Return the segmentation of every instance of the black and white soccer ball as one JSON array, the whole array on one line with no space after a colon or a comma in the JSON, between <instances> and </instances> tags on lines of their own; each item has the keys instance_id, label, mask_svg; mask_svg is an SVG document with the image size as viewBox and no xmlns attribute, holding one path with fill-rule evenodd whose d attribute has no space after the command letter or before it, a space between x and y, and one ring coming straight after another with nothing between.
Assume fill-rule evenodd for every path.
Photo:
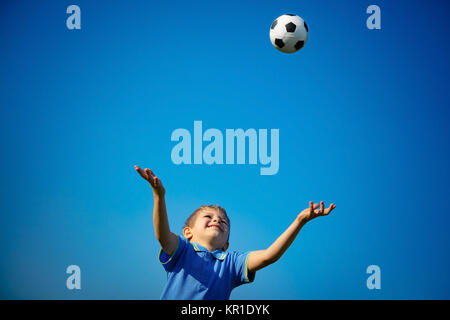
<instances>
[{"instance_id":1,"label":"black and white soccer ball","mask_svg":"<svg viewBox=\"0 0 450 320\"><path fill-rule=\"evenodd\" d=\"M270 39L273 46L277 49L285 53L293 53L298 51L304 47L308 39L308 27L305 21L300 17L296 15L292 14L286 14L277 18L272 24L270 30Z\"/></svg>"}]
</instances>

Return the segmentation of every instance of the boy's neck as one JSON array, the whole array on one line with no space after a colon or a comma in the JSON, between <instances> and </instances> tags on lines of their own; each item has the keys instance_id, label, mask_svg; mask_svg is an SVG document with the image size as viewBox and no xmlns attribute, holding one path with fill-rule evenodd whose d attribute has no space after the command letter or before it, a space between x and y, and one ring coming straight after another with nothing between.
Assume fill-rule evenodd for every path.
<instances>
[{"instance_id":1,"label":"boy's neck","mask_svg":"<svg viewBox=\"0 0 450 320\"><path fill-rule=\"evenodd\" d=\"M212 245L211 243L206 243L199 241L195 240L192 240L192 242L195 242L199 244L205 248L210 252L213 252L219 249L222 250L221 248L217 248L217 247Z\"/></svg>"}]
</instances>

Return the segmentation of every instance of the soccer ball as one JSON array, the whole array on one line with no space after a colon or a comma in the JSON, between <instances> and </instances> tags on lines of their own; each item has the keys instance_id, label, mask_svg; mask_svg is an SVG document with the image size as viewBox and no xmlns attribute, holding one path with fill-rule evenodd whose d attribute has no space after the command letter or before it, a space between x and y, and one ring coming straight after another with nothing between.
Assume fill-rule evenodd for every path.
<instances>
[{"instance_id":1,"label":"soccer ball","mask_svg":"<svg viewBox=\"0 0 450 320\"><path fill-rule=\"evenodd\" d=\"M286 14L277 18L272 24L270 30L270 39L273 46L280 51L287 53L293 53L298 51L303 48L306 43L308 39L308 27L305 21L300 17L296 15L292 14Z\"/></svg>"}]
</instances>

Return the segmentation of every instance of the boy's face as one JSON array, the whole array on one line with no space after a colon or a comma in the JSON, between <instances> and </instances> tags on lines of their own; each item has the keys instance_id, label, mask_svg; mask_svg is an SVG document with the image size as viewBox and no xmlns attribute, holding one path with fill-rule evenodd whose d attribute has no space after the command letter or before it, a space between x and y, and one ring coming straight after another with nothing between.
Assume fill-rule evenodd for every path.
<instances>
[{"instance_id":1,"label":"boy's face","mask_svg":"<svg viewBox=\"0 0 450 320\"><path fill-rule=\"evenodd\" d=\"M188 233L189 241L197 242L206 247L211 247L218 249L226 250L228 247L229 223L227 217L220 210L210 209L206 209L201 211L197 214L192 227L190 227Z\"/></svg>"}]
</instances>

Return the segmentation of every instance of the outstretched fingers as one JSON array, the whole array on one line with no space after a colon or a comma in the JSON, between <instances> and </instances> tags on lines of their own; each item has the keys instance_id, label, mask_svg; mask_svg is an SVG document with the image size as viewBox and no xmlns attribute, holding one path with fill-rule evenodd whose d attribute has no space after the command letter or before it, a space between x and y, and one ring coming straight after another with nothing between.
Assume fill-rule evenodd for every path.
<instances>
[{"instance_id":1,"label":"outstretched fingers","mask_svg":"<svg viewBox=\"0 0 450 320\"><path fill-rule=\"evenodd\" d=\"M336 209L336 205L332 203L333 204L329 204L331 205L324 211L324 215L328 215L335 207Z\"/></svg>"},{"instance_id":2,"label":"outstretched fingers","mask_svg":"<svg viewBox=\"0 0 450 320\"><path fill-rule=\"evenodd\" d=\"M161 183L161 182L159 178L155 176L153 182L155 187L159 187Z\"/></svg>"},{"instance_id":3,"label":"outstretched fingers","mask_svg":"<svg viewBox=\"0 0 450 320\"><path fill-rule=\"evenodd\" d=\"M145 171L149 178L148 179L148 180L153 187L157 187L158 183L157 185L157 179L158 179L150 169L146 168Z\"/></svg>"},{"instance_id":4,"label":"outstretched fingers","mask_svg":"<svg viewBox=\"0 0 450 320\"><path fill-rule=\"evenodd\" d=\"M140 174L140 176L146 180L148 180L148 176L146 172L139 167L140 166L135 165L134 167L136 171Z\"/></svg>"},{"instance_id":5,"label":"outstretched fingers","mask_svg":"<svg viewBox=\"0 0 450 320\"><path fill-rule=\"evenodd\" d=\"M318 203L314 203L311 201L310 200L309 205L310 213L312 217L315 215L319 214L319 212L320 211L316 210L319 206L319 204Z\"/></svg>"},{"instance_id":6,"label":"outstretched fingers","mask_svg":"<svg viewBox=\"0 0 450 320\"><path fill-rule=\"evenodd\" d=\"M333 203L327 208L325 208L325 205L323 200L322 202L321 200L320 205L318 203L314 204L310 200L309 207L310 211L312 215L318 216L322 216L327 215L336 207Z\"/></svg>"},{"instance_id":7,"label":"outstretched fingers","mask_svg":"<svg viewBox=\"0 0 450 320\"><path fill-rule=\"evenodd\" d=\"M141 177L148 181L153 187L158 187L156 186L160 185L160 181L154 174L150 169L146 168L144 170L139 167L140 166L135 165L134 167L137 172L141 175Z\"/></svg>"},{"instance_id":8,"label":"outstretched fingers","mask_svg":"<svg viewBox=\"0 0 450 320\"><path fill-rule=\"evenodd\" d=\"M321 201L320 203L320 207L319 214L322 215L324 214L324 201Z\"/></svg>"},{"instance_id":9,"label":"outstretched fingers","mask_svg":"<svg viewBox=\"0 0 450 320\"><path fill-rule=\"evenodd\" d=\"M155 177L154 173L149 169L147 168L145 168L145 172L146 172L148 176L154 179Z\"/></svg>"}]
</instances>

